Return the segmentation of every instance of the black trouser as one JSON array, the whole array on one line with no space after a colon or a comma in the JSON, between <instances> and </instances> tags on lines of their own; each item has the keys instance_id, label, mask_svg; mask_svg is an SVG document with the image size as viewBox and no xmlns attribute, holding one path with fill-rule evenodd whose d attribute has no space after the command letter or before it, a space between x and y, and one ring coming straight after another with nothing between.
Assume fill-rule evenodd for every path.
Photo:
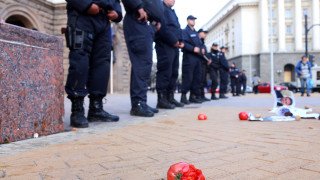
<instances>
[{"instance_id":1,"label":"black trouser","mask_svg":"<svg viewBox=\"0 0 320 180\"><path fill-rule=\"evenodd\" d=\"M124 19L123 25L126 42L130 59L132 66L131 72L130 95L132 104L136 104L141 101L146 102L147 98L148 80L150 76L153 60L152 62L153 44L153 37L154 33L152 29L146 22L142 21L138 21L136 17L132 14L127 13Z\"/></svg>"},{"instance_id":2,"label":"black trouser","mask_svg":"<svg viewBox=\"0 0 320 180\"><path fill-rule=\"evenodd\" d=\"M227 89L229 76L229 72L223 69L220 69L219 74L220 72L220 94L224 94L227 93Z\"/></svg>"},{"instance_id":3,"label":"black trouser","mask_svg":"<svg viewBox=\"0 0 320 180\"><path fill-rule=\"evenodd\" d=\"M257 85L253 87L253 91L256 95L258 92L258 85Z\"/></svg>"},{"instance_id":4,"label":"black trouser","mask_svg":"<svg viewBox=\"0 0 320 180\"><path fill-rule=\"evenodd\" d=\"M247 82L246 81L242 81L241 83L243 88L242 93L243 94L245 94L246 90Z\"/></svg>"},{"instance_id":5,"label":"black trouser","mask_svg":"<svg viewBox=\"0 0 320 180\"><path fill-rule=\"evenodd\" d=\"M232 94L239 94L239 79L237 78L231 78L231 90Z\"/></svg>"},{"instance_id":6,"label":"black trouser","mask_svg":"<svg viewBox=\"0 0 320 180\"><path fill-rule=\"evenodd\" d=\"M188 91L191 91L191 94L193 94L197 96L200 96L201 70L201 61L199 56L188 53L184 53L183 57L184 55L182 66L182 93L188 93Z\"/></svg>"},{"instance_id":7,"label":"black trouser","mask_svg":"<svg viewBox=\"0 0 320 180\"><path fill-rule=\"evenodd\" d=\"M207 64L202 62L201 65L201 85L200 83L201 88L200 86L201 95L204 95L204 88L208 87L207 86L207 77L208 69Z\"/></svg>"},{"instance_id":8,"label":"black trouser","mask_svg":"<svg viewBox=\"0 0 320 180\"><path fill-rule=\"evenodd\" d=\"M76 28L77 28L86 32L84 36L84 47L80 49L71 49L69 55L69 61L70 65L66 84L65 89L67 94L71 96L78 96L83 97L87 95L88 93L95 96L106 96L108 84L110 67L111 51L111 30L109 21L105 14L100 14L93 16L80 14L76 23ZM87 32L90 32L92 36L89 36ZM71 18L68 16L69 20Z\"/></svg>"},{"instance_id":9,"label":"black trouser","mask_svg":"<svg viewBox=\"0 0 320 180\"><path fill-rule=\"evenodd\" d=\"M177 78L178 78L179 60L179 49L162 42L157 42L155 48L156 48L157 56L157 69L156 88L158 93L172 93L175 91Z\"/></svg>"},{"instance_id":10,"label":"black trouser","mask_svg":"<svg viewBox=\"0 0 320 180\"><path fill-rule=\"evenodd\" d=\"M211 87L211 92L214 93L215 93L216 88L217 90L218 82L218 69L210 67L209 71L211 82L212 80Z\"/></svg>"}]
</instances>

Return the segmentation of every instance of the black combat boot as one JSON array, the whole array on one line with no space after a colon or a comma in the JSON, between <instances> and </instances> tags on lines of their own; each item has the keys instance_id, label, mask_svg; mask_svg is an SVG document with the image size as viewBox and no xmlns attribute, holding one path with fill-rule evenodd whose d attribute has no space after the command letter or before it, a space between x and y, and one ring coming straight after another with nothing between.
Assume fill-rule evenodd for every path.
<instances>
[{"instance_id":1,"label":"black combat boot","mask_svg":"<svg viewBox=\"0 0 320 180\"><path fill-rule=\"evenodd\" d=\"M150 117L154 116L154 112L153 112L148 108L147 107L146 103L141 101L140 101L136 103L131 104L133 105L132 106L130 113L133 116Z\"/></svg>"},{"instance_id":2,"label":"black combat boot","mask_svg":"<svg viewBox=\"0 0 320 180\"><path fill-rule=\"evenodd\" d=\"M158 93L158 99L157 108L166 109L174 109L175 107L175 105L171 104L167 99L166 95L163 93Z\"/></svg>"},{"instance_id":3,"label":"black combat boot","mask_svg":"<svg viewBox=\"0 0 320 180\"><path fill-rule=\"evenodd\" d=\"M213 94L212 92L211 99L214 100L218 100L220 99L216 97L214 92Z\"/></svg>"},{"instance_id":4,"label":"black combat boot","mask_svg":"<svg viewBox=\"0 0 320 180\"><path fill-rule=\"evenodd\" d=\"M160 111L156 108L153 108L148 105L147 103L144 103L142 104L144 108L148 109L154 113L158 113Z\"/></svg>"},{"instance_id":5,"label":"black combat boot","mask_svg":"<svg viewBox=\"0 0 320 180\"><path fill-rule=\"evenodd\" d=\"M101 121L102 122L115 122L119 120L119 116L109 114L109 113L103 110L103 106L102 101L103 98L100 96L94 96L90 95L89 98L90 98L90 102L88 116L88 121L91 122Z\"/></svg>"},{"instance_id":6,"label":"black combat boot","mask_svg":"<svg viewBox=\"0 0 320 180\"><path fill-rule=\"evenodd\" d=\"M190 94L189 100L191 104L192 103L200 104L203 102L198 98L197 97L197 96L193 94Z\"/></svg>"},{"instance_id":7,"label":"black combat boot","mask_svg":"<svg viewBox=\"0 0 320 180\"><path fill-rule=\"evenodd\" d=\"M90 125L88 125L88 121L86 117L84 115L84 109L83 105L84 101L84 97L67 96L71 100L72 104L71 113L72 111L70 118L70 125L77 128L86 128Z\"/></svg>"},{"instance_id":8,"label":"black combat boot","mask_svg":"<svg viewBox=\"0 0 320 180\"><path fill-rule=\"evenodd\" d=\"M220 97L219 95L220 99L227 99L229 97L225 96L226 95L222 93L221 95L220 93Z\"/></svg>"},{"instance_id":9,"label":"black combat boot","mask_svg":"<svg viewBox=\"0 0 320 180\"><path fill-rule=\"evenodd\" d=\"M167 98L169 102L169 103L173 104L177 107L184 107L184 103L181 103L175 100L174 97L174 93L172 92L168 93L167 94Z\"/></svg>"},{"instance_id":10,"label":"black combat boot","mask_svg":"<svg viewBox=\"0 0 320 180\"><path fill-rule=\"evenodd\" d=\"M182 93L180 102L186 105L189 105L191 103L187 100L186 93Z\"/></svg>"},{"instance_id":11,"label":"black combat boot","mask_svg":"<svg viewBox=\"0 0 320 180\"><path fill-rule=\"evenodd\" d=\"M200 98L202 102L209 101L211 100L207 98L206 99L204 89L202 89L201 92L201 97Z\"/></svg>"}]
</instances>

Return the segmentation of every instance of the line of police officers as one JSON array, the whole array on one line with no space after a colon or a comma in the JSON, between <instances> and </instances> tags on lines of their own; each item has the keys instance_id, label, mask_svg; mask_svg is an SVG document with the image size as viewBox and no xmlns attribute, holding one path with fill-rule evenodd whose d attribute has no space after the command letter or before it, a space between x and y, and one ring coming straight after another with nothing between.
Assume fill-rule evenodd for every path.
<instances>
[{"instance_id":1,"label":"line of police officers","mask_svg":"<svg viewBox=\"0 0 320 180\"><path fill-rule=\"evenodd\" d=\"M156 108L171 109L193 103L199 103L210 100L204 97L204 88L207 84L206 79L208 71L212 82L212 95L211 99L216 100L215 91L218 85L218 71L220 75L220 98L226 98L229 71L232 78L238 69L230 69L225 54L226 47L221 47L221 52L218 51L218 45L214 43L209 54L203 42L207 32L202 30L197 32L194 28L196 18L191 15L187 17L188 26L182 30L175 12L172 8L176 0L167 0L159 1L163 6L156 4L157 0L122 0L126 13L123 22L124 33L130 59L132 65L130 90L131 106L130 114L134 116L152 117L159 110ZM70 49L69 58L70 65L65 90L72 103L71 116L71 126L82 128L88 127L88 122L102 121L107 122L114 122L119 120L118 116L110 114L103 110L102 99L106 96L109 76L112 42L110 21L117 22L122 21L122 12L119 0L67 0L68 22L66 36L67 45ZM153 45L153 41L157 42L155 47L157 54L157 77L156 88L158 95L157 108L150 107L147 103L148 80L151 74ZM174 93L178 76L179 62L179 49L183 50L182 79L182 93L180 103L174 97ZM89 94L90 99L89 110L87 118L84 116L84 97ZM189 99L185 96L190 91Z\"/></svg>"}]
</instances>

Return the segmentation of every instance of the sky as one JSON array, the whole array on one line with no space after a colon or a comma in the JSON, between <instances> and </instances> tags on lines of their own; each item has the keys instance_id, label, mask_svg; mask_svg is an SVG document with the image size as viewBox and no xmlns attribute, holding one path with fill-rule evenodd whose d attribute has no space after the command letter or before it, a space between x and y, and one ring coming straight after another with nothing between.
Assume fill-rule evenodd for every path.
<instances>
[{"instance_id":1,"label":"sky","mask_svg":"<svg viewBox=\"0 0 320 180\"><path fill-rule=\"evenodd\" d=\"M196 24L195 28L198 30L214 16L229 0L176 0L176 3L174 7L173 7L175 10L182 28L184 28L187 24L186 20L187 16L192 14L193 16L197 17ZM56 3L65 2L65 0L47 0Z\"/></svg>"},{"instance_id":2,"label":"sky","mask_svg":"<svg viewBox=\"0 0 320 180\"><path fill-rule=\"evenodd\" d=\"M188 15L192 15L198 18L196 21L196 25L195 26L196 30L200 29L203 25L207 23L211 18L219 12L219 10L223 8L223 6L229 2L229 0L176 0L176 3L174 7L176 13L179 19L182 28L183 28L187 25L187 21L186 20Z\"/></svg>"}]
</instances>

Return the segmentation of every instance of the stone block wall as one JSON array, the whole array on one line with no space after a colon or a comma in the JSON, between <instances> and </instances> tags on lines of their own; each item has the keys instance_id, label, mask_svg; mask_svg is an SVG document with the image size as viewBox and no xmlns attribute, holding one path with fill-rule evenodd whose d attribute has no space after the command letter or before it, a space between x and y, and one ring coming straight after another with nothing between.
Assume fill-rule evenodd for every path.
<instances>
[{"instance_id":1,"label":"stone block wall","mask_svg":"<svg viewBox=\"0 0 320 180\"><path fill-rule=\"evenodd\" d=\"M37 133L39 136L61 132L65 129L62 118L64 114L64 104L63 71L63 39L35 31L6 24L1 24L0 27L0 120L0 143L4 143L31 138Z\"/></svg>"}]
</instances>

